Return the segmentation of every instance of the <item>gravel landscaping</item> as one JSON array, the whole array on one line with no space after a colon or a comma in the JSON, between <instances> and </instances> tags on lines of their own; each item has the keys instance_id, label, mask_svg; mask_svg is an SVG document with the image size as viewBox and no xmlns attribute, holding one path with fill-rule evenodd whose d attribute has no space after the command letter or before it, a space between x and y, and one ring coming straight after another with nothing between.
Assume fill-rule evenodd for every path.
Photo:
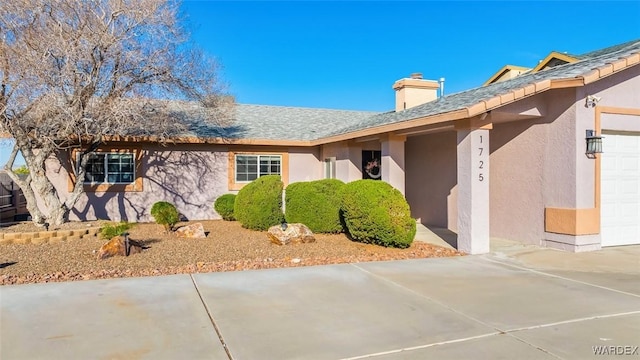
<instances>
[{"instance_id":1,"label":"gravel landscaping","mask_svg":"<svg viewBox=\"0 0 640 360\"><path fill-rule=\"evenodd\" d=\"M207 238L199 239L178 238L174 235L165 233L161 225L147 223L138 224L130 230L130 238L145 244L148 248L141 253L125 257L115 257L102 260L96 260L97 250L107 241L98 237L52 244L0 244L0 285L44 282L53 282L137 276L151 276L171 274L243 270L387 260L438 257L461 256L456 251L416 241L408 249L394 249L350 241L344 234L326 235L317 233L315 243L281 246L270 243L265 232L243 229L238 222L218 221L201 221L207 234ZM8 227L0 228L0 232L24 232L39 231L30 223L22 223ZM64 224L65 229L82 228L96 226L97 222L72 223Z\"/></svg>"}]
</instances>

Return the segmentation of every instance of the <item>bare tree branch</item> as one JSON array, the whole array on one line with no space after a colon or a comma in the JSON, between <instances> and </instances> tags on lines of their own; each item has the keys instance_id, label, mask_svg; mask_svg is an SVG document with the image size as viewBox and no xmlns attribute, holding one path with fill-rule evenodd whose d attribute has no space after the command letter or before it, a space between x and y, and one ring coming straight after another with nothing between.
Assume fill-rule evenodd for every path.
<instances>
[{"instance_id":1,"label":"bare tree branch","mask_svg":"<svg viewBox=\"0 0 640 360\"><path fill-rule=\"evenodd\" d=\"M23 191L35 193L47 207L37 219L55 225L63 221L83 191L84 168L90 152L95 151L105 137L135 135L155 136L162 139L185 133L194 121L175 121L176 112L165 101L208 101L208 108L212 116L200 116L202 122L216 122L223 112L215 110L219 102L210 101L221 93L216 63L188 44L188 35L180 24L178 0L98 0L88 1L66 0L0 0L0 132L8 132L16 141L16 147L22 154L31 173L29 184L22 182ZM47 177L45 163L51 157L75 147L83 147L73 192L62 199Z\"/></svg>"}]
</instances>

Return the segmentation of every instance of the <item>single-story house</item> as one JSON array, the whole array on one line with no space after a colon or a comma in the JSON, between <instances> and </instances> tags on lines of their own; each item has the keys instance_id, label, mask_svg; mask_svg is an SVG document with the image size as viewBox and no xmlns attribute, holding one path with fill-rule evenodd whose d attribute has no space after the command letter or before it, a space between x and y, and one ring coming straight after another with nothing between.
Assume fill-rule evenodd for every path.
<instances>
[{"instance_id":1,"label":"single-story house","mask_svg":"<svg viewBox=\"0 0 640 360\"><path fill-rule=\"evenodd\" d=\"M280 174L285 184L333 177L346 182L364 178L379 178L401 191L409 202L413 216L425 225L449 229L458 234L458 249L473 254L489 252L489 237L498 237L573 251L588 251L611 245L640 244L640 39L578 56L553 52L534 68L506 66L481 87L439 97L439 82L422 79L419 73L395 82L396 108L385 113L236 104L231 122L224 132L194 123L191 133L165 146L134 137L108 142L90 162L85 193L73 211L71 218L148 221L151 204L160 200L170 201L189 219L218 219L212 205L219 195L240 190L247 182L266 174ZM59 164L51 164L50 174L59 193L67 195L74 180L63 158Z\"/></svg>"}]
</instances>

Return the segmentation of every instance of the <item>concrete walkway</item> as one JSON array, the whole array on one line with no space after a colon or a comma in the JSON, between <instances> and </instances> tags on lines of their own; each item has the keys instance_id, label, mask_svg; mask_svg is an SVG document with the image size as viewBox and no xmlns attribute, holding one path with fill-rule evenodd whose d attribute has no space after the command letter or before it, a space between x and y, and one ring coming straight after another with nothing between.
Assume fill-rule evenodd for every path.
<instances>
[{"instance_id":1,"label":"concrete walkway","mask_svg":"<svg viewBox=\"0 0 640 360\"><path fill-rule=\"evenodd\" d=\"M364 263L268 270L9 286L0 287L0 359L7 359L434 359L590 359L621 358L615 354L635 354L629 358L639 358L640 334L640 246L609 249L594 253L574 254L504 242L495 244L491 255L454 258ZM607 346L598 350L610 356L594 355L594 346Z\"/></svg>"}]
</instances>

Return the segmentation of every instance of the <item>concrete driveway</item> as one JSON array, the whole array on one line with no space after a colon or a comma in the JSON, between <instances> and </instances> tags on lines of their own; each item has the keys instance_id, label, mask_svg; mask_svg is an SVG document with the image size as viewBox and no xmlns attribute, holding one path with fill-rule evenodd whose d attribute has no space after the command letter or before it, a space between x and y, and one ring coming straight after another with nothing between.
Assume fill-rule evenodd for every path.
<instances>
[{"instance_id":1,"label":"concrete driveway","mask_svg":"<svg viewBox=\"0 0 640 360\"><path fill-rule=\"evenodd\" d=\"M454 258L364 263L268 270L9 286L0 287L0 359L424 359L606 359L627 355L640 358L640 246L607 249L594 253L574 254L495 240L492 254Z\"/></svg>"}]
</instances>

